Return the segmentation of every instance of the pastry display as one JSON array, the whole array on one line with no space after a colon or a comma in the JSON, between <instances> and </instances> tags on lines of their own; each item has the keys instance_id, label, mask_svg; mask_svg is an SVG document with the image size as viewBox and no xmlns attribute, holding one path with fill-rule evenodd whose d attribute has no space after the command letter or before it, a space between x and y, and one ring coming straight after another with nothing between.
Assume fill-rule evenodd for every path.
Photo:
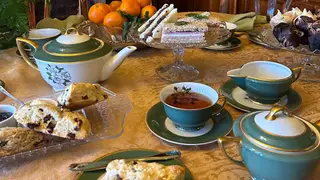
<instances>
[{"instance_id":1,"label":"pastry display","mask_svg":"<svg viewBox=\"0 0 320 180\"><path fill-rule=\"evenodd\" d=\"M43 140L43 136L42 134L26 128L18 127L8 127L4 128L0 128L0 157L9 155L24 151L30 150L38 146Z\"/></svg>"},{"instance_id":2,"label":"pastry display","mask_svg":"<svg viewBox=\"0 0 320 180\"><path fill-rule=\"evenodd\" d=\"M75 112L62 111L57 107L50 104L40 104L34 105L28 104L30 105L25 105L21 108L17 110L16 114L14 116L18 123L19 123L23 126L33 130L47 134L53 135L66 138L75 139L83 139L88 136L89 136L91 132L91 128L89 120L85 118L82 114Z\"/></svg>"},{"instance_id":3,"label":"pastry display","mask_svg":"<svg viewBox=\"0 0 320 180\"><path fill-rule=\"evenodd\" d=\"M311 51L320 50L319 45L320 47L320 41L318 40L319 32L316 30L318 29L317 16L313 14L305 9L301 12L300 8L293 8L292 11L287 12L283 14L278 10L277 16L272 17L270 24L273 30L273 34L282 45L286 47L292 47L296 48L300 46L300 44L304 45L308 45Z\"/></svg>"},{"instance_id":4,"label":"pastry display","mask_svg":"<svg viewBox=\"0 0 320 180\"><path fill-rule=\"evenodd\" d=\"M205 32L209 31L208 30L208 25L204 22L192 22L178 21L180 22L171 23L167 23L163 25L163 31L161 39L161 43L204 43L206 42L205 37Z\"/></svg>"},{"instance_id":5,"label":"pastry display","mask_svg":"<svg viewBox=\"0 0 320 180\"><path fill-rule=\"evenodd\" d=\"M88 83L72 83L67 87L62 95L58 97L58 101L59 105L63 107L71 110L75 110L80 109L84 107L92 105L96 103L104 100L108 98L108 96L106 92L101 89L100 85Z\"/></svg>"},{"instance_id":6,"label":"pastry display","mask_svg":"<svg viewBox=\"0 0 320 180\"><path fill-rule=\"evenodd\" d=\"M280 23L273 29L273 33L280 43L287 47L291 46L296 47L298 47L299 46L301 42L301 38L303 35L304 34L294 27L293 27L288 24L284 23Z\"/></svg>"},{"instance_id":7,"label":"pastry display","mask_svg":"<svg viewBox=\"0 0 320 180\"><path fill-rule=\"evenodd\" d=\"M177 165L165 166L161 164L157 163L151 163L136 161L130 161L128 162L122 159L118 160L115 160L109 163L106 169L106 173L104 177L103 176L103 180L118 180L120 179L129 180L127 179L134 180L184 180L185 172L185 171L184 167Z\"/></svg>"},{"instance_id":8,"label":"pastry display","mask_svg":"<svg viewBox=\"0 0 320 180\"><path fill-rule=\"evenodd\" d=\"M138 31L140 34L140 38L147 41L148 42L152 42L154 39L159 38L161 37L162 31L162 25L165 23L176 22L177 20L177 9L173 7L175 6L173 4L167 5L169 4L164 4L152 17L139 27Z\"/></svg>"}]
</instances>

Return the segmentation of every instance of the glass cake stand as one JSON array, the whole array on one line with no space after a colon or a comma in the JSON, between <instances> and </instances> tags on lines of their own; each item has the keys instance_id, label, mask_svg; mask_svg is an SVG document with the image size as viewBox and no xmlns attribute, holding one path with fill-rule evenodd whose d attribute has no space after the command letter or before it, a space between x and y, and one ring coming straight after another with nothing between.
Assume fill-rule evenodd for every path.
<instances>
[{"instance_id":1,"label":"glass cake stand","mask_svg":"<svg viewBox=\"0 0 320 180\"><path fill-rule=\"evenodd\" d=\"M133 36L136 41L151 47L159 49L172 49L174 56L174 63L157 68L156 72L160 78L170 82L179 82L192 81L196 79L199 75L199 70L192 66L184 63L183 59L184 55L184 48L202 48L210 46L214 44L222 42L226 40L231 36L231 32L227 28L226 24L223 22L218 23L214 26L209 27L209 31L205 33L205 43L161 43L161 38L156 39L152 42L147 42L139 37L139 35L136 30Z\"/></svg>"},{"instance_id":2,"label":"glass cake stand","mask_svg":"<svg viewBox=\"0 0 320 180\"><path fill-rule=\"evenodd\" d=\"M270 27L266 27L261 30L260 35L261 40L265 43L274 48L276 48L286 50L292 52L296 54L294 56L284 57L287 59L285 64L292 68L295 67L299 66L303 67L301 75L299 79L306 81L315 82L320 82L320 50L311 51L308 45L300 45L300 46L296 48L292 47L285 47L277 40L273 34L272 30Z\"/></svg>"}]
</instances>

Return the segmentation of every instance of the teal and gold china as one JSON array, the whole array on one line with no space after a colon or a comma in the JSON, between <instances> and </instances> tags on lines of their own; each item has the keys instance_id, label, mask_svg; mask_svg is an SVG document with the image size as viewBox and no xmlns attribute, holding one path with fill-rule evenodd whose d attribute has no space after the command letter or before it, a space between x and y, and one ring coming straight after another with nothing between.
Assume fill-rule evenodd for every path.
<instances>
[{"instance_id":1,"label":"teal and gold china","mask_svg":"<svg viewBox=\"0 0 320 180\"><path fill-rule=\"evenodd\" d=\"M316 173L316 169L320 164L320 129L319 124L313 124L297 116L288 113L283 106L275 106L269 111L263 111L253 112L242 116L236 120L233 126L233 130L235 137L222 137L218 139L219 148L221 149L227 158L236 164L245 167L247 167L253 179L258 180L305 180L307 179ZM225 142L237 142L240 146L239 150L243 161L239 161L231 158L225 151L224 146Z\"/></svg>"},{"instance_id":2,"label":"teal and gold china","mask_svg":"<svg viewBox=\"0 0 320 180\"><path fill-rule=\"evenodd\" d=\"M299 78L301 72L301 68L296 68L293 70L281 64L273 62L267 61L253 61L255 62L250 62L244 65L240 68L228 71L227 75L235 81L239 87L246 91L249 98L253 101L264 104L273 104L278 102L283 96L287 95L291 87L291 84Z\"/></svg>"},{"instance_id":3,"label":"teal and gold china","mask_svg":"<svg viewBox=\"0 0 320 180\"><path fill-rule=\"evenodd\" d=\"M253 101L247 97L247 93L244 91L239 87L238 86L234 80L230 79L221 85L219 91L227 100L227 103L235 108L245 112L250 112L263 110L267 110L271 109L272 105L267 105L259 103L257 103ZM302 99L298 92L291 88L286 96L280 99L280 101L276 104L282 105L287 107L289 112L292 112L296 110L300 107L302 103Z\"/></svg>"},{"instance_id":4,"label":"teal and gold china","mask_svg":"<svg viewBox=\"0 0 320 180\"><path fill-rule=\"evenodd\" d=\"M202 128L207 121L215 114L219 113L223 109L225 102L225 97L222 106L216 106L219 99L218 93L212 88L206 85L200 83L188 82L183 82L181 83L175 83L167 86L161 90L160 95L160 99L163 104L165 112L169 119L173 121L176 127L182 130L189 131L196 131ZM200 108L195 108L189 109L176 107L167 103L166 100L169 96L177 92L177 90L183 89L186 88L192 93L196 93L206 97L210 101L208 106Z\"/></svg>"},{"instance_id":5,"label":"teal and gold china","mask_svg":"<svg viewBox=\"0 0 320 180\"><path fill-rule=\"evenodd\" d=\"M232 117L228 111L224 109L218 114L212 117L206 124L203 128L198 131L189 132L180 130L174 126L172 122L168 119L163 106L161 102L160 102L151 107L147 114L146 121L147 126L152 133L159 138L163 140L174 144L190 146L197 145L203 145L215 142L218 137L227 135L231 131L233 122ZM215 106L220 106L219 104Z\"/></svg>"},{"instance_id":6,"label":"teal and gold china","mask_svg":"<svg viewBox=\"0 0 320 180\"><path fill-rule=\"evenodd\" d=\"M239 39L235 37L230 37L229 39L223 42L216 44L215 44L211 46L205 47L205 49L219 51L224 51L236 49L240 47L241 47L242 44L240 39Z\"/></svg>"},{"instance_id":7,"label":"teal and gold china","mask_svg":"<svg viewBox=\"0 0 320 180\"><path fill-rule=\"evenodd\" d=\"M27 35L25 35L25 39L26 38L35 42L40 46L42 46L46 43L52 40L57 38L61 33L62 32L58 29L50 28L45 28L41 29L31 29ZM30 48L32 48L31 46L30 44Z\"/></svg>"},{"instance_id":8,"label":"teal and gold china","mask_svg":"<svg viewBox=\"0 0 320 180\"><path fill-rule=\"evenodd\" d=\"M65 33L57 38L46 43L42 46L35 42L25 38L19 37L16 39L18 48L25 61L32 67L37 70L39 70L44 80L56 90L63 89L71 83L76 82L83 82L94 83L108 79L116 68L122 63L126 56L136 50L136 47L132 46L128 46L113 56L111 56L113 48L110 44L105 43L101 40L96 38L92 38L85 34L81 34L74 28L69 28ZM32 46L35 51L34 57L36 64L31 61L22 46L22 41Z\"/></svg>"},{"instance_id":9,"label":"teal and gold china","mask_svg":"<svg viewBox=\"0 0 320 180\"><path fill-rule=\"evenodd\" d=\"M151 156L159 153L159 152L151 150L141 149L129 149L131 150L127 150L115 152L101 157L94 161L103 161L113 159L133 158L143 157L147 156ZM95 171L92 171L84 172L78 175L76 179L79 180L97 180L103 177L105 173L105 170L99 170ZM156 162L165 165L179 165L185 167L185 180L193 180L193 177L189 169L184 165L182 161L176 159L174 160L158 161Z\"/></svg>"}]
</instances>

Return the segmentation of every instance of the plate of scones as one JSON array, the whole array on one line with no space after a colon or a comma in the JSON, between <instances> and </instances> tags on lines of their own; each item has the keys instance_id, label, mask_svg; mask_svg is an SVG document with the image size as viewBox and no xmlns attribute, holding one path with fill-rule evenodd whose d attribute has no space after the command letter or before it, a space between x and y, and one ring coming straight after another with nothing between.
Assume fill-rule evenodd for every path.
<instances>
[{"instance_id":1,"label":"plate of scones","mask_svg":"<svg viewBox=\"0 0 320 180\"><path fill-rule=\"evenodd\" d=\"M0 127L0 158L1 162L6 162L17 159L42 154L52 151L57 151L63 148L85 143L99 140L115 138L121 135L123 131L123 127L126 114L131 110L132 104L129 98L122 94L110 93L110 91L98 84L84 83L71 83L65 90L54 93L50 95L32 98L23 99L24 105L13 103L16 108L16 111L13 116L17 126L15 127Z\"/></svg>"}]
</instances>

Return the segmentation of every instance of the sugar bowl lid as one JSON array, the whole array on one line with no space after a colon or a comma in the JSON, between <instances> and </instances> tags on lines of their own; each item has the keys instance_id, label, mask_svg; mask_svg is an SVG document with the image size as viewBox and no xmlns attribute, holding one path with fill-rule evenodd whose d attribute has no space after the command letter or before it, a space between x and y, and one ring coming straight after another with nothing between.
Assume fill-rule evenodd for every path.
<instances>
[{"instance_id":1,"label":"sugar bowl lid","mask_svg":"<svg viewBox=\"0 0 320 180\"><path fill-rule=\"evenodd\" d=\"M112 51L112 46L106 43L101 40L96 38L92 38L88 35L79 33L76 28L68 28L64 34L59 36L58 38L50 41L46 43L36 52L35 57L40 60L44 61L53 62L72 62L85 61L101 57Z\"/></svg>"},{"instance_id":2,"label":"sugar bowl lid","mask_svg":"<svg viewBox=\"0 0 320 180\"><path fill-rule=\"evenodd\" d=\"M249 114L241 119L240 124L240 129L244 136L252 143L263 149L274 152L283 154L292 153L303 153L312 151L320 147L320 143L319 142L320 138L320 134L318 129L313 125L309 122L297 116L289 114L285 111L285 107L281 106L275 106L269 111L262 111Z\"/></svg>"}]
</instances>

